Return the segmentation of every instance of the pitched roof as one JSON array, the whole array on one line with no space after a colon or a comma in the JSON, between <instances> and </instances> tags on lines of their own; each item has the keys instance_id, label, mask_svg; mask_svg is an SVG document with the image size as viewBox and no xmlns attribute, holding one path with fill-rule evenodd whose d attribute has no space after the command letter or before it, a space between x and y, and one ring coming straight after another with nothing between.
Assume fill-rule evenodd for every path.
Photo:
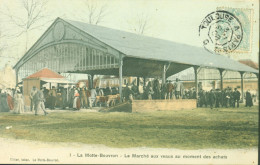
<instances>
[{"instance_id":1,"label":"pitched roof","mask_svg":"<svg viewBox=\"0 0 260 165\"><path fill-rule=\"evenodd\" d=\"M239 60L239 62L249 66L255 69L259 69L259 65L251 60L250 59L246 59L244 60Z\"/></svg>"},{"instance_id":2,"label":"pitched roof","mask_svg":"<svg viewBox=\"0 0 260 165\"><path fill-rule=\"evenodd\" d=\"M165 40L136 34L113 29L89 24L70 20L62 19L62 20L83 31L94 37L104 43L114 48L129 57L133 57L145 59L149 59L163 61L168 61L183 64L187 64L191 65L208 67L213 68L220 68L228 70L249 72L258 73L258 70L252 68L233 60L223 56L211 53L202 48L188 45Z\"/></svg>"},{"instance_id":3,"label":"pitched roof","mask_svg":"<svg viewBox=\"0 0 260 165\"><path fill-rule=\"evenodd\" d=\"M65 78L65 77L47 68L44 68L39 71L27 77L27 79L30 78Z\"/></svg>"}]
</instances>

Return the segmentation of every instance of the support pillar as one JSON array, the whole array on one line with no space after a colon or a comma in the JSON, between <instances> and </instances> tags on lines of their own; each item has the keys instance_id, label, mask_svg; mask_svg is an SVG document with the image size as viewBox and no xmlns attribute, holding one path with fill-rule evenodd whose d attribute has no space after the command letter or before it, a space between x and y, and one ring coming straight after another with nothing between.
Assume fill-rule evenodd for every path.
<instances>
[{"instance_id":1,"label":"support pillar","mask_svg":"<svg viewBox=\"0 0 260 165\"><path fill-rule=\"evenodd\" d=\"M196 96L196 100L198 97L198 77L197 79L198 71L198 67L196 66L192 67L194 68L195 80L195 84Z\"/></svg>"},{"instance_id":2,"label":"support pillar","mask_svg":"<svg viewBox=\"0 0 260 165\"><path fill-rule=\"evenodd\" d=\"M243 78L244 72L240 72L241 78L241 96L242 96L241 100L242 104L244 101L244 91L243 86L244 82Z\"/></svg>"},{"instance_id":3,"label":"support pillar","mask_svg":"<svg viewBox=\"0 0 260 165\"><path fill-rule=\"evenodd\" d=\"M146 79L147 78L143 77L143 85L145 88L146 84Z\"/></svg>"},{"instance_id":4,"label":"support pillar","mask_svg":"<svg viewBox=\"0 0 260 165\"><path fill-rule=\"evenodd\" d=\"M140 82L140 77L137 77L137 85L139 88Z\"/></svg>"},{"instance_id":5,"label":"support pillar","mask_svg":"<svg viewBox=\"0 0 260 165\"><path fill-rule=\"evenodd\" d=\"M91 74L91 89L95 88L94 87L94 74Z\"/></svg>"},{"instance_id":6,"label":"support pillar","mask_svg":"<svg viewBox=\"0 0 260 165\"><path fill-rule=\"evenodd\" d=\"M166 65L164 63L163 67L162 76L162 84L165 84L166 82Z\"/></svg>"},{"instance_id":7,"label":"support pillar","mask_svg":"<svg viewBox=\"0 0 260 165\"><path fill-rule=\"evenodd\" d=\"M19 84L18 79L18 75L19 69L17 69L19 68L15 69L16 79L16 86L18 86L18 82Z\"/></svg>"},{"instance_id":8,"label":"support pillar","mask_svg":"<svg viewBox=\"0 0 260 165\"><path fill-rule=\"evenodd\" d=\"M69 89L68 91L69 87L68 82L67 85L67 103L69 99Z\"/></svg>"},{"instance_id":9,"label":"support pillar","mask_svg":"<svg viewBox=\"0 0 260 165\"><path fill-rule=\"evenodd\" d=\"M223 89L223 73L224 69L219 69L220 75L220 88L222 92Z\"/></svg>"},{"instance_id":10,"label":"support pillar","mask_svg":"<svg viewBox=\"0 0 260 165\"><path fill-rule=\"evenodd\" d=\"M121 103L123 101L122 90L122 81L123 69L122 71L123 67L123 59L122 55L120 55L119 60L119 87L120 101Z\"/></svg>"},{"instance_id":11,"label":"support pillar","mask_svg":"<svg viewBox=\"0 0 260 165\"><path fill-rule=\"evenodd\" d=\"M91 88L91 75L88 74L88 90L92 89Z\"/></svg>"},{"instance_id":12,"label":"support pillar","mask_svg":"<svg viewBox=\"0 0 260 165\"><path fill-rule=\"evenodd\" d=\"M137 77L137 84L138 94L139 92L140 81L140 77Z\"/></svg>"}]
</instances>

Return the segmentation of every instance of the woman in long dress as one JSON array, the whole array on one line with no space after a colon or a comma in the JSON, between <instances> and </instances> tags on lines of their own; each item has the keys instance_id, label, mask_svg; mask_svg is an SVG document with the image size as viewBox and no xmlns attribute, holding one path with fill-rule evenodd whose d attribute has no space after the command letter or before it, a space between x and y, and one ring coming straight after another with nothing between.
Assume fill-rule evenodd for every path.
<instances>
[{"instance_id":1,"label":"woman in long dress","mask_svg":"<svg viewBox=\"0 0 260 165\"><path fill-rule=\"evenodd\" d=\"M14 113L21 114L19 113L24 113L24 99L22 93L20 91L16 91L18 92L14 95L14 102L15 100L14 109Z\"/></svg>"},{"instance_id":2,"label":"woman in long dress","mask_svg":"<svg viewBox=\"0 0 260 165\"><path fill-rule=\"evenodd\" d=\"M246 95L246 105L244 106L249 107L253 106L252 97L250 91L251 90L247 90Z\"/></svg>"},{"instance_id":3,"label":"woman in long dress","mask_svg":"<svg viewBox=\"0 0 260 165\"><path fill-rule=\"evenodd\" d=\"M80 101L79 94L76 90L75 92L75 96L74 94L75 98L74 96L73 107L73 109L76 110L80 110Z\"/></svg>"},{"instance_id":4,"label":"woman in long dress","mask_svg":"<svg viewBox=\"0 0 260 165\"><path fill-rule=\"evenodd\" d=\"M13 110L14 108L13 98L12 97L10 93L7 93L7 101L9 108L9 110Z\"/></svg>"}]
</instances>

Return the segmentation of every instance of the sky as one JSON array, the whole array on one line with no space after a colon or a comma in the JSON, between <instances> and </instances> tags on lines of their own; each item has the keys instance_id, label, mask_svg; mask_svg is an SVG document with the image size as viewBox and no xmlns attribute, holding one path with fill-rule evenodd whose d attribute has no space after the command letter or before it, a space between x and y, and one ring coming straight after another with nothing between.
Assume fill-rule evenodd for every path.
<instances>
[{"instance_id":1,"label":"sky","mask_svg":"<svg viewBox=\"0 0 260 165\"><path fill-rule=\"evenodd\" d=\"M251 46L251 51L247 52L242 52L231 54L231 58L248 59L258 62L259 52L259 3L257 0L245 1L237 1L231 0L227 1L219 0L96 0L94 3L99 7L106 5L106 14L103 20L99 25L107 27L132 32L136 32L133 30L136 26L136 22L140 16L146 16L148 28L143 35L145 35L199 47L203 47L202 40L199 35L199 25L206 16L220 7L233 8L252 9ZM18 37L14 36L14 33L18 33L22 30L20 28L11 23L10 19L5 14L7 13L11 15L24 18L27 14L22 6L22 0L0 0L0 28L2 36L0 39L0 47L5 47L0 53L0 69L7 63L13 65L25 54L26 36L24 33ZM57 17L80 21L87 22L88 18L86 0L49 0L46 6L45 13L46 17L42 19L37 23L40 27L34 30L28 32L28 48L30 48L45 31Z\"/></svg>"}]
</instances>

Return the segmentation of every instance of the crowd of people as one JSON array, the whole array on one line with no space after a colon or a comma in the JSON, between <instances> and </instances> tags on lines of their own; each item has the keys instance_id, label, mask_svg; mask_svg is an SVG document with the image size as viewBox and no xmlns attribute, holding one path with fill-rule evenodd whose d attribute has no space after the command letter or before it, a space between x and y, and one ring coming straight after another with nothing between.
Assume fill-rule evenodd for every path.
<instances>
[{"instance_id":1,"label":"crowd of people","mask_svg":"<svg viewBox=\"0 0 260 165\"><path fill-rule=\"evenodd\" d=\"M97 106L97 96L102 96L115 95L119 94L119 92L118 88L114 88L108 87L104 89L99 87L93 88L81 87L72 86L68 88L60 87L56 89L53 85L52 89L48 90L49 89L43 88L44 99L45 98L46 99L45 103L45 107L51 109L59 108L63 109L70 108L74 110L78 110L81 108L91 108L95 106ZM101 104L100 101L99 104Z\"/></svg>"},{"instance_id":2,"label":"crowd of people","mask_svg":"<svg viewBox=\"0 0 260 165\"><path fill-rule=\"evenodd\" d=\"M118 99L115 100L118 102L120 101L119 91L119 87L112 87L100 88L98 87L94 88L71 86L67 88L63 87L58 87L58 89L54 86L50 89L42 88L44 104L45 108L53 109L58 108L64 109L69 108L74 110L78 110L81 108L91 108L96 106L100 106L104 103L105 106L107 104L99 100L96 98L112 95L117 95ZM164 85L160 84L158 79L148 82L144 88L142 94L139 90L138 86L134 83L130 86L128 83L122 90L122 101L130 101L134 99L136 100L141 99L170 99L174 98L178 99L182 98L183 88L182 82L177 81L174 85L169 81ZM30 96L31 100L31 110L34 111L33 107L37 107L36 102L33 96L34 96L37 90L38 89L32 88ZM187 98L187 92L184 96Z\"/></svg>"},{"instance_id":3,"label":"crowd of people","mask_svg":"<svg viewBox=\"0 0 260 165\"><path fill-rule=\"evenodd\" d=\"M155 79L155 80L147 82L147 86L146 83L143 87L143 93L140 93L138 88L134 83L130 89L127 84L125 90L123 90L123 99L124 97L127 101L128 100L130 95L130 99L132 94L133 98L134 99L146 99L150 100L163 99L175 99L173 98L179 99L183 98L187 96L187 92L184 96L184 88L183 84L177 78L175 84L168 80L165 84L161 84L159 81L159 79Z\"/></svg>"},{"instance_id":4,"label":"crowd of people","mask_svg":"<svg viewBox=\"0 0 260 165\"><path fill-rule=\"evenodd\" d=\"M198 94L198 106L201 107L205 106L205 107L209 106L211 108L216 107L214 108L225 107L237 107L238 109L239 105L241 96L241 93L235 87L233 91L232 88L229 87L223 90L217 89L215 90L213 89L209 91L200 90ZM253 106L253 99L249 89L248 91L247 89L245 96L246 103L245 105L246 107L250 107Z\"/></svg>"},{"instance_id":5,"label":"crowd of people","mask_svg":"<svg viewBox=\"0 0 260 165\"><path fill-rule=\"evenodd\" d=\"M141 93L138 86L134 83L130 85L128 83L122 90L122 101L142 100L149 99L147 100L164 99L198 99L197 103L198 107L211 107L209 108L217 107L239 107L239 103L241 98L241 94L236 88L233 90L229 87L223 90L217 89L208 91L202 90L201 86L199 89L198 96L195 88L185 89L181 81L178 78L174 83L168 80L165 84L161 84L157 78L144 84L142 92ZM103 106L102 104L106 105L106 99L99 99L102 98L106 98L106 96L117 96L115 101L120 102L119 87L94 88L71 86L67 88L58 86L57 89L54 85L50 90L44 87L37 89L34 85L29 94L30 102L30 111L35 112L36 116L41 109L46 116L48 114L46 108L53 110L56 108L64 109L69 108L69 109L78 110L81 108L91 108L97 106ZM11 89L0 90L0 112L7 112L11 110L15 113L22 113L25 111L24 98L22 92L22 88ZM249 107L253 106L252 96L249 90L245 93L246 107Z\"/></svg>"},{"instance_id":6,"label":"crowd of people","mask_svg":"<svg viewBox=\"0 0 260 165\"><path fill-rule=\"evenodd\" d=\"M10 112L8 111L12 110L14 114L15 113L19 114L24 112L24 98L22 92L20 88L12 89L8 88L3 90L1 88L0 91L0 112Z\"/></svg>"}]
</instances>

